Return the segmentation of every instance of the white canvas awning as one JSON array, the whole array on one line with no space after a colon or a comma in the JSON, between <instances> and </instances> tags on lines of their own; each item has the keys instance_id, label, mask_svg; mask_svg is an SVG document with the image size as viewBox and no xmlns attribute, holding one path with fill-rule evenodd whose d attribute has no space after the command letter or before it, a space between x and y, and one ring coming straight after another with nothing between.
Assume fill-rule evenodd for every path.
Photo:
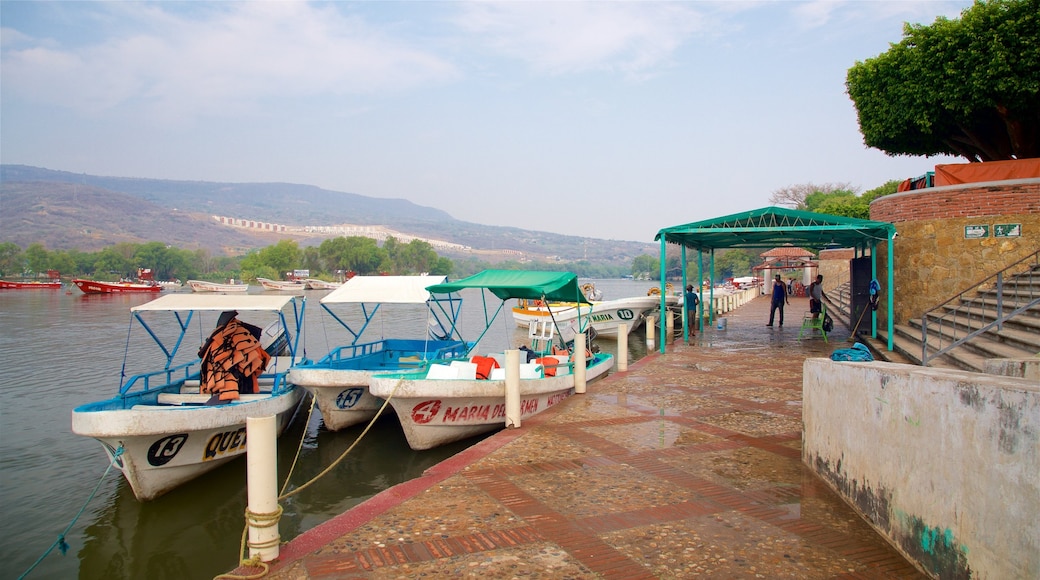
<instances>
[{"instance_id":1,"label":"white canvas awning","mask_svg":"<svg viewBox=\"0 0 1040 580\"><path fill-rule=\"evenodd\" d=\"M320 301L323 305L348 303L419 304L426 303L430 298L430 294L425 288L442 283L446 280L446 276L424 276L354 276L338 288L323 297Z\"/></svg>"},{"instance_id":2,"label":"white canvas awning","mask_svg":"<svg viewBox=\"0 0 1040 580\"><path fill-rule=\"evenodd\" d=\"M158 311L227 311L231 310L244 311L261 311L276 312L280 311L298 297L291 295L265 295L203 294L173 293L164 295L157 299L131 308L131 312Z\"/></svg>"}]
</instances>

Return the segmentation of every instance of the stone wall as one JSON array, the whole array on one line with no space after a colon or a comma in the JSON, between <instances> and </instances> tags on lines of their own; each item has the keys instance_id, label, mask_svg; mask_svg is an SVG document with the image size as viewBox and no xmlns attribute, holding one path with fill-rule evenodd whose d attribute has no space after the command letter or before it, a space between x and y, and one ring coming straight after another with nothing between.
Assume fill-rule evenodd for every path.
<instances>
[{"instance_id":1,"label":"stone wall","mask_svg":"<svg viewBox=\"0 0 1040 580\"><path fill-rule=\"evenodd\" d=\"M818 260L818 273L824 276L823 289L825 293L829 293L837 287L844 283L849 281L850 277L849 263L855 256L854 250L849 248L843 248L831 250L820 250Z\"/></svg>"},{"instance_id":2,"label":"stone wall","mask_svg":"<svg viewBox=\"0 0 1040 580\"><path fill-rule=\"evenodd\" d=\"M803 370L803 462L812 469L896 547L928 574L940 578L1040 578L1040 477L1040 387L1035 380L878 362L849 363L807 358Z\"/></svg>"},{"instance_id":3,"label":"stone wall","mask_svg":"<svg viewBox=\"0 0 1040 580\"><path fill-rule=\"evenodd\" d=\"M870 219L895 223L898 234L894 242L895 271L894 322L903 324L1000 270L1040 249L1040 178L1010 181L968 184L903 192L879 198L870 205ZM997 238L993 236L993 225L1011 223L1022 224L1021 237ZM878 279L886 288L887 272L887 241L878 244ZM976 239L966 237L966 227L985 224L991 229L987 237ZM887 314L884 308L878 310L879 327L884 327Z\"/></svg>"}]
</instances>

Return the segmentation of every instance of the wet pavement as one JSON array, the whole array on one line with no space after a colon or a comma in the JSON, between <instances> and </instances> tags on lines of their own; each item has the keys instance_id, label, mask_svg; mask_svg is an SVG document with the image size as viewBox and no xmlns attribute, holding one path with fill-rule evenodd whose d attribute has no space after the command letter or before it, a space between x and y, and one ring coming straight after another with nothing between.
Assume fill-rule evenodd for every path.
<instances>
[{"instance_id":1,"label":"wet pavement","mask_svg":"<svg viewBox=\"0 0 1040 580\"><path fill-rule=\"evenodd\" d=\"M502 431L427 471L422 477L390 489L282 546L268 578L292 579L457 578L919 578L924 577L801 462L801 397L803 360L850 346L847 329L838 324L828 338L797 338L808 300L793 298L783 327L766 328L770 300L764 296L728 314L726 330L707 329L688 343L669 343L666 354L653 354L588 386L587 394L577 395L523 423L521 428Z\"/></svg>"}]
</instances>

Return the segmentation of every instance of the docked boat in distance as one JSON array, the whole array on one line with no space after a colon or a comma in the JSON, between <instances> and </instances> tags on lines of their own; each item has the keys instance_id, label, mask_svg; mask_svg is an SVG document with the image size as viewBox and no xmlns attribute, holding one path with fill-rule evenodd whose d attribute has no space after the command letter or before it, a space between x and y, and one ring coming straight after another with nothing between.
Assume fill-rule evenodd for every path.
<instances>
[{"instance_id":1,"label":"docked boat in distance","mask_svg":"<svg viewBox=\"0 0 1040 580\"><path fill-rule=\"evenodd\" d=\"M243 283L235 283L232 281L228 283L220 283L196 280L188 280L187 284L193 292L213 292L211 293L247 292L250 285Z\"/></svg>"},{"instance_id":2,"label":"docked boat in distance","mask_svg":"<svg viewBox=\"0 0 1040 580\"><path fill-rule=\"evenodd\" d=\"M333 290L342 286L342 283L333 282L317 279L309 278L302 281L306 284L308 289L317 290Z\"/></svg>"},{"instance_id":3,"label":"docked boat in distance","mask_svg":"<svg viewBox=\"0 0 1040 580\"><path fill-rule=\"evenodd\" d=\"M661 308L661 295L652 293L654 289L646 296L639 296L608 300L602 300L592 284L587 282L582 289L590 303L584 304L573 302L547 302L540 300L519 300L516 306L511 309L517 327L526 328L533 322L540 321L553 320L558 324L565 335L573 331L569 329L573 322L581 317L587 319L587 324L579 325L576 331L587 331L590 327L596 337L617 337L619 324L626 323L629 334L640 327L649 315ZM679 302L680 296L669 294L666 298L667 307L675 307Z\"/></svg>"},{"instance_id":4,"label":"docked boat in distance","mask_svg":"<svg viewBox=\"0 0 1040 580\"><path fill-rule=\"evenodd\" d=\"M505 353L488 353L483 356L432 364L421 370L374 374L369 389L372 395L389 400L399 419L410 447L415 450L427 449L505 427ZM573 371L574 358L567 349L555 346L554 341L560 340L556 325L539 320L530 327L530 350L536 358L532 361L522 361L519 371L520 418L530 417L560 402L574 391L575 379ZM553 272L488 270L464 279L428 287L431 294L457 293L464 289L477 288L488 291L502 301L493 314L487 311L488 301L484 301L486 326L481 338L487 333L508 299L587 302L573 273ZM606 375L615 362L613 356L605 352L588 355L585 377L589 381Z\"/></svg>"},{"instance_id":5,"label":"docked boat in distance","mask_svg":"<svg viewBox=\"0 0 1040 580\"><path fill-rule=\"evenodd\" d=\"M173 293L131 308L131 327L148 335L166 362L157 368L140 360L144 356L136 341L128 340L122 382L115 397L75 407L71 416L72 432L101 441L109 459L122 471L139 501L151 500L245 453L245 423L247 417L277 416L278 434L288 425L304 392L286 380L289 370L300 358L299 342L303 321L305 299L294 296L238 296ZM245 343L250 350L237 350L226 358L214 356L206 374L202 376L204 351L186 343L185 337L220 333L233 328L240 332L233 340L216 339L205 346L226 345L233 349ZM240 394L239 382L219 396L201 392L200 384L206 380L225 379L234 371L247 378L247 393ZM238 366L240 361L262 361L248 368ZM234 360L234 365L220 366L221 360ZM264 322L266 327L253 327L249 322ZM220 315L215 331L212 321ZM247 332L260 342L248 340ZM240 312L244 321L236 321Z\"/></svg>"},{"instance_id":6,"label":"docked boat in distance","mask_svg":"<svg viewBox=\"0 0 1040 580\"><path fill-rule=\"evenodd\" d=\"M258 277L257 280L261 285L264 290L285 291L298 291L307 289L308 286L302 281L296 280L288 281L274 280L266 278Z\"/></svg>"},{"instance_id":7,"label":"docked boat in distance","mask_svg":"<svg viewBox=\"0 0 1040 580\"><path fill-rule=\"evenodd\" d=\"M457 321L458 307L451 307L445 310L450 318L442 320L431 304L432 297L425 287L446 281L444 276L355 276L320 300L321 306L335 321L347 331L352 338L349 343L335 348L320 360L295 366L290 372L290 381L304 388L314 396L327 430L336 431L373 419L385 401L369 393L369 382L373 373L407 369L423 368L432 361L466 356L468 344L460 340L443 339ZM372 336L372 322L377 314L389 307L397 313L412 310L418 323L410 336L381 337L362 342L362 338Z\"/></svg>"},{"instance_id":8,"label":"docked boat in distance","mask_svg":"<svg viewBox=\"0 0 1040 580\"><path fill-rule=\"evenodd\" d=\"M133 293L157 293L163 290L162 286L154 282L108 282L83 279L73 279L72 283L83 292L87 294Z\"/></svg>"},{"instance_id":9,"label":"docked boat in distance","mask_svg":"<svg viewBox=\"0 0 1040 580\"><path fill-rule=\"evenodd\" d=\"M0 280L0 289L17 289L21 290L44 289L60 289L62 285L61 281L55 282L31 281L16 281Z\"/></svg>"}]
</instances>

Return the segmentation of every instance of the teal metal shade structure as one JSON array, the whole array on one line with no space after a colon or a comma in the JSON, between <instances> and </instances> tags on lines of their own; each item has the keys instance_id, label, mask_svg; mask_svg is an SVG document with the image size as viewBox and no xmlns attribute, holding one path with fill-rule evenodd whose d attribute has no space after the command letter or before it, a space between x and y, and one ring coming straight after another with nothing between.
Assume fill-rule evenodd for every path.
<instances>
[{"instance_id":1,"label":"teal metal shade structure","mask_svg":"<svg viewBox=\"0 0 1040 580\"><path fill-rule=\"evenodd\" d=\"M661 229L654 239L662 244L660 248L662 313L665 307L665 291L666 243L682 246L682 275L684 288L687 280L686 263L686 249L691 248L701 252L711 252L714 267L714 249L735 248L770 248L789 243L798 246L821 248L831 247L854 248L861 251L870 248L872 274L876 279L876 244L881 241L887 242L888 262L887 288L888 328L888 349L892 350L893 321L891 316L893 291L893 240L896 230L892 223L837 216L771 206L759 209ZM664 320L661 324L661 336L664 336ZM665 345L663 339L659 350L663 353ZM700 272L697 279L704 279Z\"/></svg>"}]
</instances>

